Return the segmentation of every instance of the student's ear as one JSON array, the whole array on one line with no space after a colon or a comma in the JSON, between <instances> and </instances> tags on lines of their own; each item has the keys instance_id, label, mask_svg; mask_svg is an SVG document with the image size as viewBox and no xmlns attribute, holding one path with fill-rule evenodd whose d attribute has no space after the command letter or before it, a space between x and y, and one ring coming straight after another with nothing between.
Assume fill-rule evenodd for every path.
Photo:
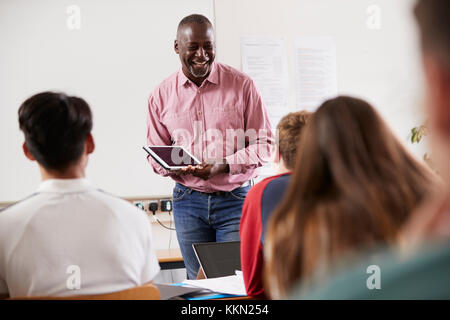
<instances>
[{"instance_id":1,"label":"student's ear","mask_svg":"<svg viewBox=\"0 0 450 320\"><path fill-rule=\"evenodd\" d=\"M95 143L93 137L91 133L89 133L86 138L86 150L87 154L91 154L95 149Z\"/></svg>"},{"instance_id":2,"label":"student's ear","mask_svg":"<svg viewBox=\"0 0 450 320\"><path fill-rule=\"evenodd\" d=\"M174 40L174 51L178 54L179 54L178 41L176 40Z\"/></svg>"},{"instance_id":3,"label":"student's ear","mask_svg":"<svg viewBox=\"0 0 450 320\"><path fill-rule=\"evenodd\" d=\"M26 142L24 142L22 146L23 151L25 155L29 160L34 161L35 161L35 158L34 157L29 150L26 144Z\"/></svg>"}]
</instances>

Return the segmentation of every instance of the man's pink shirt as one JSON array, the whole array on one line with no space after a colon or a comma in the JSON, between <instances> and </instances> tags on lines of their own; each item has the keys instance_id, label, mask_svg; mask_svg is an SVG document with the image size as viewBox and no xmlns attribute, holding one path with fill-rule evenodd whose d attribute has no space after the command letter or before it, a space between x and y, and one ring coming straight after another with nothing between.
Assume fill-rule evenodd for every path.
<instances>
[{"instance_id":1,"label":"man's pink shirt","mask_svg":"<svg viewBox=\"0 0 450 320\"><path fill-rule=\"evenodd\" d=\"M206 161L210 159L225 159L230 167L230 173L217 175L206 181L191 175L181 176L169 175L176 181L195 190L205 192L234 190L248 180L257 176L257 168L268 162L270 158L271 145L273 141L270 122L267 111L260 94L251 78L243 73L229 66L214 61L210 74L199 88L183 74L181 69L162 82L151 94L148 101L147 126L147 145L174 145L183 146L201 161ZM167 176L170 174L149 156L148 160L157 174Z\"/></svg>"}]
</instances>

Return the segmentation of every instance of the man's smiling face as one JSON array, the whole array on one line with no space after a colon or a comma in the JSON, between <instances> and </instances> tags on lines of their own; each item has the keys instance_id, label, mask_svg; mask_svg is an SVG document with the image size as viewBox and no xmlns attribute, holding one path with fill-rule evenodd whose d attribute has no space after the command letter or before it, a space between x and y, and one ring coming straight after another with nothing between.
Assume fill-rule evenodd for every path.
<instances>
[{"instance_id":1,"label":"man's smiling face","mask_svg":"<svg viewBox=\"0 0 450 320\"><path fill-rule=\"evenodd\" d=\"M212 26L208 24L190 23L183 26L178 32L174 45L175 52L179 55L183 72L188 78L199 86L207 77L211 71L211 67L215 57L215 51L214 34Z\"/></svg>"}]
</instances>

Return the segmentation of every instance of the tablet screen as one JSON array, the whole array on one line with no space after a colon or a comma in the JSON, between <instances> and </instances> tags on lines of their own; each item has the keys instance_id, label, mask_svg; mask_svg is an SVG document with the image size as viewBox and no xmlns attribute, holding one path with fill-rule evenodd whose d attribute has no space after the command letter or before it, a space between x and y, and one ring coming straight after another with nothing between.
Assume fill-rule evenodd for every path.
<instances>
[{"instance_id":1,"label":"tablet screen","mask_svg":"<svg viewBox=\"0 0 450 320\"><path fill-rule=\"evenodd\" d=\"M172 167L176 167L192 165L194 166L199 163L187 153L182 147L174 146L167 147L157 146L149 146L148 148L161 158L168 166Z\"/></svg>"}]
</instances>

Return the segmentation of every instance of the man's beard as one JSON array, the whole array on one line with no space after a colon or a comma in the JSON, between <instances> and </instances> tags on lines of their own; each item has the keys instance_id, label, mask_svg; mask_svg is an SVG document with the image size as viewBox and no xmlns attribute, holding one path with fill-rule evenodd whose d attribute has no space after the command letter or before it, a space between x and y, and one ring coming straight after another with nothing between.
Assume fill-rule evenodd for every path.
<instances>
[{"instance_id":1,"label":"man's beard","mask_svg":"<svg viewBox=\"0 0 450 320\"><path fill-rule=\"evenodd\" d=\"M208 73L210 68L208 64L204 72L196 72L194 67L191 65L189 65L189 70L192 75L197 78L201 78L206 76Z\"/></svg>"}]
</instances>

